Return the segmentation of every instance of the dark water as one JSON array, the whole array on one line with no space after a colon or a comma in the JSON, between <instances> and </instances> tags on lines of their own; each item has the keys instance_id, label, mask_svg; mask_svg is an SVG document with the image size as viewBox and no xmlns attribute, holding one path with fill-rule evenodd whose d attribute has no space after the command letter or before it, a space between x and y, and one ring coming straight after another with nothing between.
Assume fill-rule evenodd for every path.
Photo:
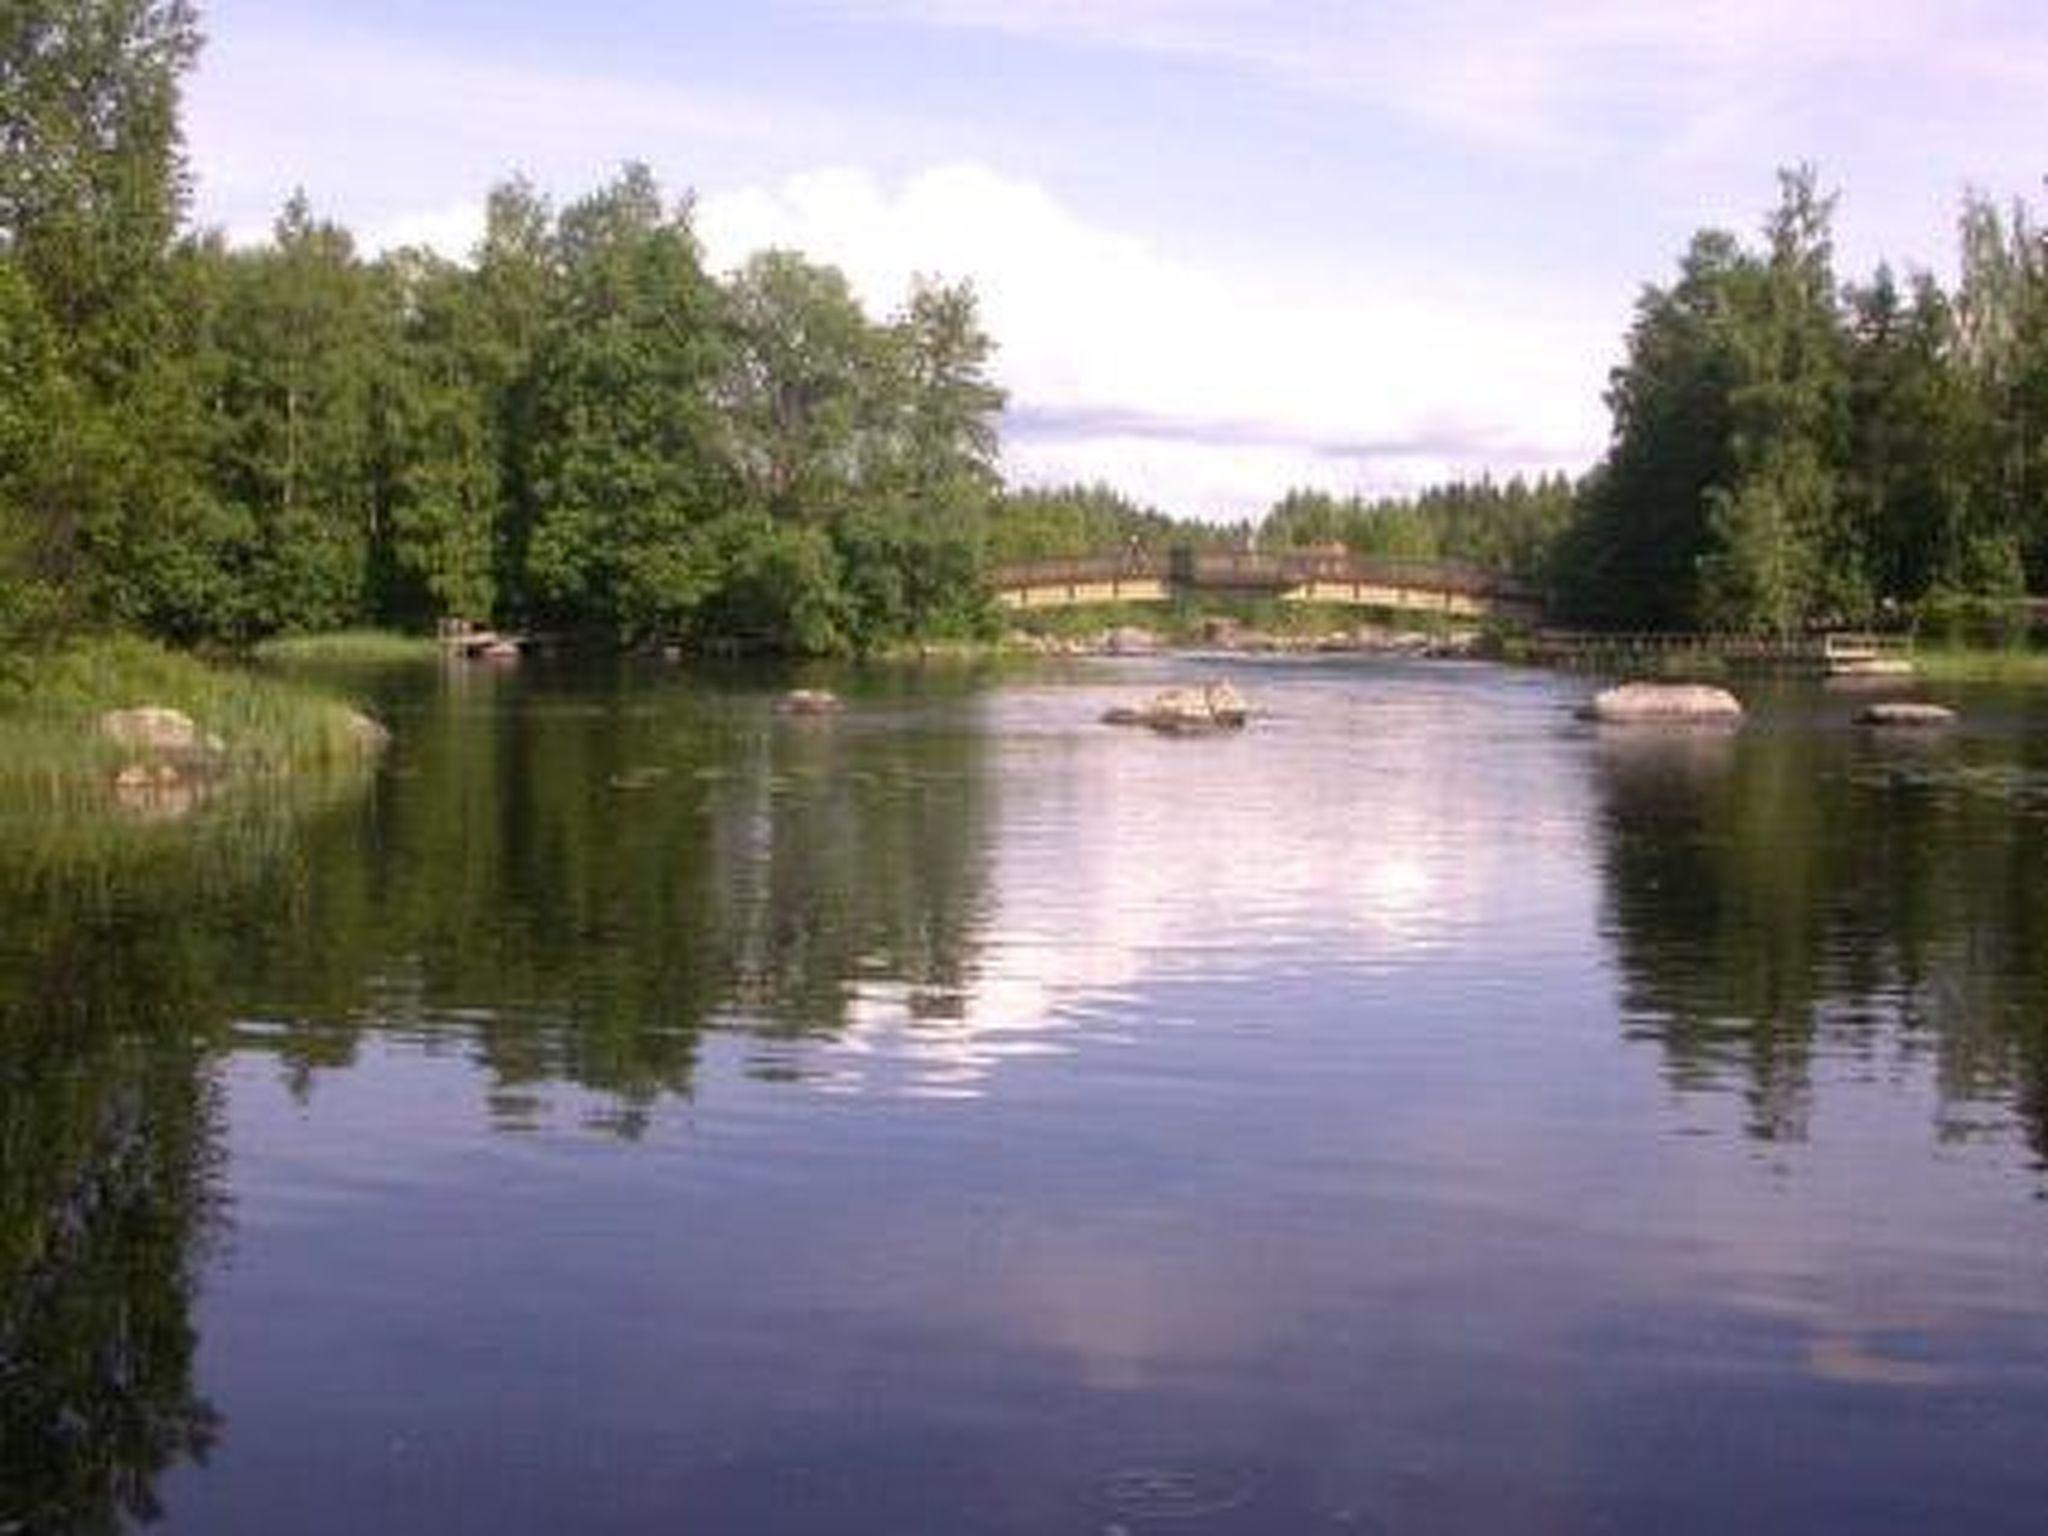
<instances>
[{"instance_id":1,"label":"dark water","mask_svg":"<svg viewBox=\"0 0 2048 1536\"><path fill-rule=\"evenodd\" d=\"M2039 1531L2048 1473L2048 710L2017 695L1963 696L1971 724L1953 739L1877 742L1848 726L1852 700L1796 690L1769 698L1739 737L1604 734L1569 718L1580 681L1471 666L1224 665L1262 710L1241 739L1165 741L1094 725L1102 706L1192 664L1103 664L1068 673L869 675L836 722L778 721L765 680L678 674L390 676L376 684L399 747L374 785L312 805L230 800L160 825L71 827L19 805L0 817L0 1531L116 1531L150 1516L175 1533L1086 1532Z\"/></svg>"}]
</instances>

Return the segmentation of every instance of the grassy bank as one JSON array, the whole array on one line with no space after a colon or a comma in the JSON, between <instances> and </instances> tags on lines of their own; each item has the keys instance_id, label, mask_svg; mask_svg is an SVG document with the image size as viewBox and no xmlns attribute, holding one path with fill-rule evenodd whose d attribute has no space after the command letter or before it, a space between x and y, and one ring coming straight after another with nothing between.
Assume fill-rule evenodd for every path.
<instances>
[{"instance_id":1,"label":"grassy bank","mask_svg":"<svg viewBox=\"0 0 2048 1536\"><path fill-rule=\"evenodd\" d=\"M2024 647L1982 648L1946 645L1920 645L1913 656L1921 675L1935 682L2030 684L2048 685L2048 650Z\"/></svg>"},{"instance_id":2,"label":"grassy bank","mask_svg":"<svg viewBox=\"0 0 2048 1536\"><path fill-rule=\"evenodd\" d=\"M211 775L291 773L360 766L370 755L361 718L344 700L299 682L208 663L137 638L79 640L62 648L16 656L0 680L0 784L42 783L58 788L105 780L147 754L106 739L98 729L99 717L109 711L156 705L181 711L221 744L205 765Z\"/></svg>"},{"instance_id":3,"label":"grassy bank","mask_svg":"<svg viewBox=\"0 0 2048 1536\"><path fill-rule=\"evenodd\" d=\"M434 639L385 630L359 629L319 634L279 636L258 644L252 653L259 662L282 664L330 664L352 666L407 664L437 659L441 649Z\"/></svg>"}]
</instances>

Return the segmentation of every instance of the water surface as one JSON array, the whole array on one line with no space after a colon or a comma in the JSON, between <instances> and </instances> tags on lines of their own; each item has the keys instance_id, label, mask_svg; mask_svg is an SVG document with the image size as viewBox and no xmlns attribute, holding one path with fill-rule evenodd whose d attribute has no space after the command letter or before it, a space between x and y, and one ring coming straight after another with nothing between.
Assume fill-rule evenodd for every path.
<instances>
[{"instance_id":1,"label":"water surface","mask_svg":"<svg viewBox=\"0 0 2048 1536\"><path fill-rule=\"evenodd\" d=\"M1062 671L849 673L838 719L778 718L771 678L665 670L387 673L372 682L399 744L375 782L314 804L211 804L159 823L68 833L31 806L0 807L0 1531L350 1532L2035 1531L2048 1482L2048 710L2019 694L1961 694L1969 725L1949 738L1880 740L1849 725L1854 699L1799 687L1766 693L1741 734L1641 735L1575 723L1583 680L1475 666L1350 661L1090 663ZM1097 726L1104 705L1166 682L1224 672L1260 709L1242 737L1171 741Z\"/></svg>"}]
</instances>

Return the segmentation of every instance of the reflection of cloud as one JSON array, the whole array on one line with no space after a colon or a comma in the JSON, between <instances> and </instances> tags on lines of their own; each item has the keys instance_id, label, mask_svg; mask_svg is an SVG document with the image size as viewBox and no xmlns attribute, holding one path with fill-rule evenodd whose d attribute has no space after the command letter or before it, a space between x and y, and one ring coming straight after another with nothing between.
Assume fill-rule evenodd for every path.
<instances>
[{"instance_id":1,"label":"reflection of cloud","mask_svg":"<svg viewBox=\"0 0 2048 1536\"><path fill-rule=\"evenodd\" d=\"M1531 793L1503 799L1496 775L1531 753L1549 752L1558 703L1549 686L1502 690L1498 675L1453 669L1291 665L1233 673L1258 712L1238 737L1180 741L1097 725L1105 706L1193 676L1186 662L1101 672L1084 685L1008 689L992 697L991 730L1001 762L988 920L971 980L939 1009L894 983L860 982L845 1037L813 1071L826 1087L974 1095L1002 1061L1121 1039L1161 1020L1181 985L1210 988L1313 967L1384 975L1483 935L1493 955L1487 987L1512 971L1519 943L1585 899L1572 856L1584 827L1571 780L1530 774Z\"/></svg>"},{"instance_id":2,"label":"reflection of cloud","mask_svg":"<svg viewBox=\"0 0 2048 1536\"><path fill-rule=\"evenodd\" d=\"M1095 1390L1127 1392L1154 1386L1161 1369L1185 1371L1192 1362L1249 1357L1257 1336L1273 1326L1260 1299L1252 1290L1201 1282L1155 1252L1112 1247L1083 1233L1035 1232L1003 1267L998 1293L989 1299L990 1312L1002 1329L1072 1362L1081 1381Z\"/></svg>"}]
</instances>

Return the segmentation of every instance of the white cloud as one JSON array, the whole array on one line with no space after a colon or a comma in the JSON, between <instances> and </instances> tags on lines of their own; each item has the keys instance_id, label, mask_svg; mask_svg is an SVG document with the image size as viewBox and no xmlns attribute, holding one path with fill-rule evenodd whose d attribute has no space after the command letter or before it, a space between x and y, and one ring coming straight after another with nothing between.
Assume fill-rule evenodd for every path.
<instances>
[{"instance_id":1,"label":"white cloud","mask_svg":"<svg viewBox=\"0 0 2048 1536\"><path fill-rule=\"evenodd\" d=\"M713 265L730 268L761 247L789 247L840 266L872 309L894 309L919 271L974 282L987 326L1000 345L997 373L1013 398L1008 470L1026 482L1099 478L1174 510L1216 517L1255 514L1291 484L1385 490L1461 472L1578 466L1596 451L1604 431L1598 392L1612 342L1606 315L1562 318L1535 293L1495 294L1492 305L1471 308L1363 269L1311 288L1173 255L1147 239L1087 222L1036 184L963 163L928 170L892 187L860 169L828 170L703 198L698 224Z\"/></svg>"}]
</instances>

